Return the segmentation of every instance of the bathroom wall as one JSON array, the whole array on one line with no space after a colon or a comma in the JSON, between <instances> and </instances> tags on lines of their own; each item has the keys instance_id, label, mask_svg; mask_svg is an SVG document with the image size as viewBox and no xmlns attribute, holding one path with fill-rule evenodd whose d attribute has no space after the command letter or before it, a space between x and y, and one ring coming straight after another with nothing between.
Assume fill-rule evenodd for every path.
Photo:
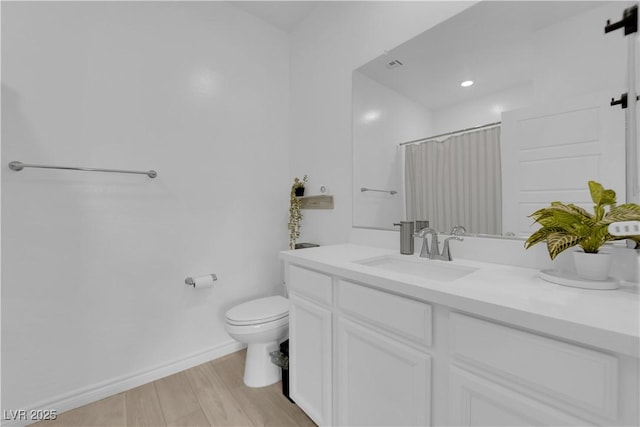
<instances>
[{"instance_id":1,"label":"bathroom wall","mask_svg":"<svg viewBox=\"0 0 640 427\"><path fill-rule=\"evenodd\" d=\"M474 99L473 101L446 106L433 112L434 134L439 134L499 121L502 119L501 114L502 112L520 108L530 105L533 98L532 89L532 85L524 85Z\"/></svg>"},{"instance_id":2,"label":"bathroom wall","mask_svg":"<svg viewBox=\"0 0 640 427\"><path fill-rule=\"evenodd\" d=\"M287 217L289 181L288 119L289 109L289 54L286 34L224 2L2 2L2 410L15 410L36 407L61 411L197 364L239 348L223 330L223 315L229 307L247 298L281 293L282 273L277 251L287 249ZM5 165L13 159L28 163L158 171L158 177L35 169L13 172ZM219 279L213 289L195 290L183 284L186 276L216 273Z\"/></svg>"},{"instance_id":3,"label":"bathroom wall","mask_svg":"<svg viewBox=\"0 0 640 427\"><path fill-rule=\"evenodd\" d=\"M308 194L318 193L321 185L326 185L334 196L334 210L304 210L300 241L316 242L322 244L341 243L347 240L351 230L352 212L351 78L353 70L390 49L470 6L476 2L449 2L445 1L405 2L382 1L378 2L326 2L319 4L291 35L291 95L290 136L292 145L291 176L309 175Z\"/></svg>"}]
</instances>

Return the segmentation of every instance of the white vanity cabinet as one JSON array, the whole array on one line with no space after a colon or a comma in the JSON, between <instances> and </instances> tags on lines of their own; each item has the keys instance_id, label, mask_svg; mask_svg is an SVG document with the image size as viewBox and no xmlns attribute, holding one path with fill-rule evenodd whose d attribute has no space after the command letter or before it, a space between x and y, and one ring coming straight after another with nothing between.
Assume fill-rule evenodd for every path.
<instances>
[{"instance_id":1,"label":"white vanity cabinet","mask_svg":"<svg viewBox=\"0 0 640 427\"><path fill-rule=\"evenodd\" d=\"M393 425L508 426L525 425L574 426L597 425L639 425L639 361L636 355L620 354L602 348L539 332L468 310L386 289L384 281L362 276L355 279L334 269L327 272L289 262L286 268L291 297L290 328L290 385L292 398L318 425Z\"/></svg>"},{"instance_id":2,"label":"white vanity cabinet","mask_svg":"<svg viewBox=\"0 0 640 427\"><path fill-rule=\"evenodd\" d=\"M447 425L460 426L528 426L532 425L547 426L586 426L590 423L557 409L539 402L490 380L454 366L450 370L450 414Z\"/></svg>"},{"instance_id":3,"label":"white vanity cabinet","mask_svg":"<svg viewBox=\"0 0 640 427\"><path fill-rule=\"evenodd\" d=\"M295 266L290 266L288 273L288 285L290 297L289 362L290 396L305 413L318 425L332 425L332 419L332 324L332 277Z\"/></svg>"},{"instance_id":4,"label":"white vanity cabinet","mask_svg":"<svg viewBox=\"0 0 640 427\"><path fill-rule=\"evenodd\" d=\"M449 422L455 425L482 425L503 426L526 425L576 425L611 424L618 420L618 398L620 370L618 358L612 355L451 311L449 318L450 355L449 384L450 401Z\"/></svg>"},{"instance_id":5,"label":"white vanity cabinet","mask_svg":"<svg viewBox=\"0 0 640 427\"><path fill-rule=\"evenodd\" d=\"M355 425L380 426L403 425L429 426L431 419L431 356L425 349L431 342L431 309L430 305L382 292L342 280L336 280L336 333L335 346L337 379L334 389L336 393L337 425Z\"/></svg>"},{"instance_id":6,"label":"white vanity cabinet","mask_svg":"<svg viewBox=\"0 0 640 427\"><path fill-rule=\"evenodd\" d=\"M431 342L431 305L372 289L311 270L291 265L288 272L288 283L290 295L290 393L293 400L319 425L407 425L430 426L431 378L431 357L425 349Z\"/></svg>"}]
</instances>

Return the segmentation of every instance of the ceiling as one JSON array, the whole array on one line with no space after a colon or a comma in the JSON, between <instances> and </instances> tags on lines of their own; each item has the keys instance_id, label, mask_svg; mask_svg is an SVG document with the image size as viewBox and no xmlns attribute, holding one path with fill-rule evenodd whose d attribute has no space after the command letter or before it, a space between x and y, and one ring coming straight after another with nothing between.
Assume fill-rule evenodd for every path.
<instances>
[{"instance_id":1,"label":"ceiling","mask_svg":"<svg viewBox=\"0 0 640 427\"><path fill-rule=\"evenodd\" d=\"M534 67L536 31L596 7L601 6L603 2L589 1L483 1L395 48L357 69L370 78L415 101L430 109L435 110L510 89L530 84ZM459 90L460 82L471 79L477 83L469 89ZM404 66L388 69L387 63L394 60L400 60Z\"/></svg>"},{"instance_id":2,"label":"ceiling","mask_svg":"<svg viewBox=\"0 0 640 427\"><path fill-rule=\"evenodd\" d=\"M500 91L522 86L530 82L534 47L532 37L535 31L601 5L604 1L483 1L370 62L359 69L365 75L431 109L441 108ZM231 4L290 34L322 1L253 1L231 0ZM472 90L452 92L450 88L469 78L482 83L473 86ZM386 66L388 61L399 59L405 66L390 70Z\"/></svg>"},{"instance_id":3,"label":"ceiling","mask_svg":"<svg viewBox=\"0 0 640 427\"><path fill-rule=\"evenodd\" d=\"M304 19L321 1L228 1L233 5L288 33L292 32Z\"/></svg>"}]
</instances>

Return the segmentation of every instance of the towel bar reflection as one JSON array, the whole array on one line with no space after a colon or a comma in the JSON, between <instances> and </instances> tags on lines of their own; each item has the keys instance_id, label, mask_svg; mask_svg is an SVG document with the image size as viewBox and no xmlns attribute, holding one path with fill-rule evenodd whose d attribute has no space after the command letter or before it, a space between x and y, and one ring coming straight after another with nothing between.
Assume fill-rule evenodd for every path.
<instances>
[{"instance_id":1,"label":"towel bar reflection","mask_svg":"<svg viewBox=\"0 0 640 427\"><path fill-rule=\"evenodd\" d=\"M371 191L374 192L381 192L388 193L392 195L398 194L397 193L397 191L393 190L385 190L373 189L362 187L360 188L361 192Z\"/></svg>"},{"instance_id":2,"label":"towel bar reflection","mask_svg":"<svg viewBox=\"0 0 640 427\"><path fill-rule=\"evenodd\" d=\"M41 168L52 169L75 170L81 171L102 172L120 173L137 174L141 174L146 175L151 178L157 177L157 172L153 170L145 171L140 171L122 170L112 169L90 168L77 167L57 166L40 165L32 164L25 164L21 162L17 161L13 161L9 163L9 168L14 171L20 171L24 168Z\"/></svg>"}]
</instances>

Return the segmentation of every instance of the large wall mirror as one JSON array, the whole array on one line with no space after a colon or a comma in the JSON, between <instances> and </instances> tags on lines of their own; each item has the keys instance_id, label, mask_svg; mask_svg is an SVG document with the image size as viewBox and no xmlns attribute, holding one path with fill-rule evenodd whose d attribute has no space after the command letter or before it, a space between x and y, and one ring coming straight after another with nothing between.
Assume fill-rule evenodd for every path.
<instances>
[{"instance_id":1,"label":"large wall mirror","mask_svg":"<svg viewBox=\"0 0 640 427\"><path fill-rule=\"evenodd\" d=\"M353 227L392 229L399 220L427 220L434 229L447 233L453 225L463 225L471 235L524 236L533 232L528 214L556 199L590 208L591 203L586 182L594 179L615 190L621 203L625 195L625 111L609 105L611 99L626 91L627 43L621 32L604 35L606 19L617 20L633 2L559 1L482 1L353 71ZM473 81L472 86L461 86L464 81Z\"/></svg>"}]
</instances>

